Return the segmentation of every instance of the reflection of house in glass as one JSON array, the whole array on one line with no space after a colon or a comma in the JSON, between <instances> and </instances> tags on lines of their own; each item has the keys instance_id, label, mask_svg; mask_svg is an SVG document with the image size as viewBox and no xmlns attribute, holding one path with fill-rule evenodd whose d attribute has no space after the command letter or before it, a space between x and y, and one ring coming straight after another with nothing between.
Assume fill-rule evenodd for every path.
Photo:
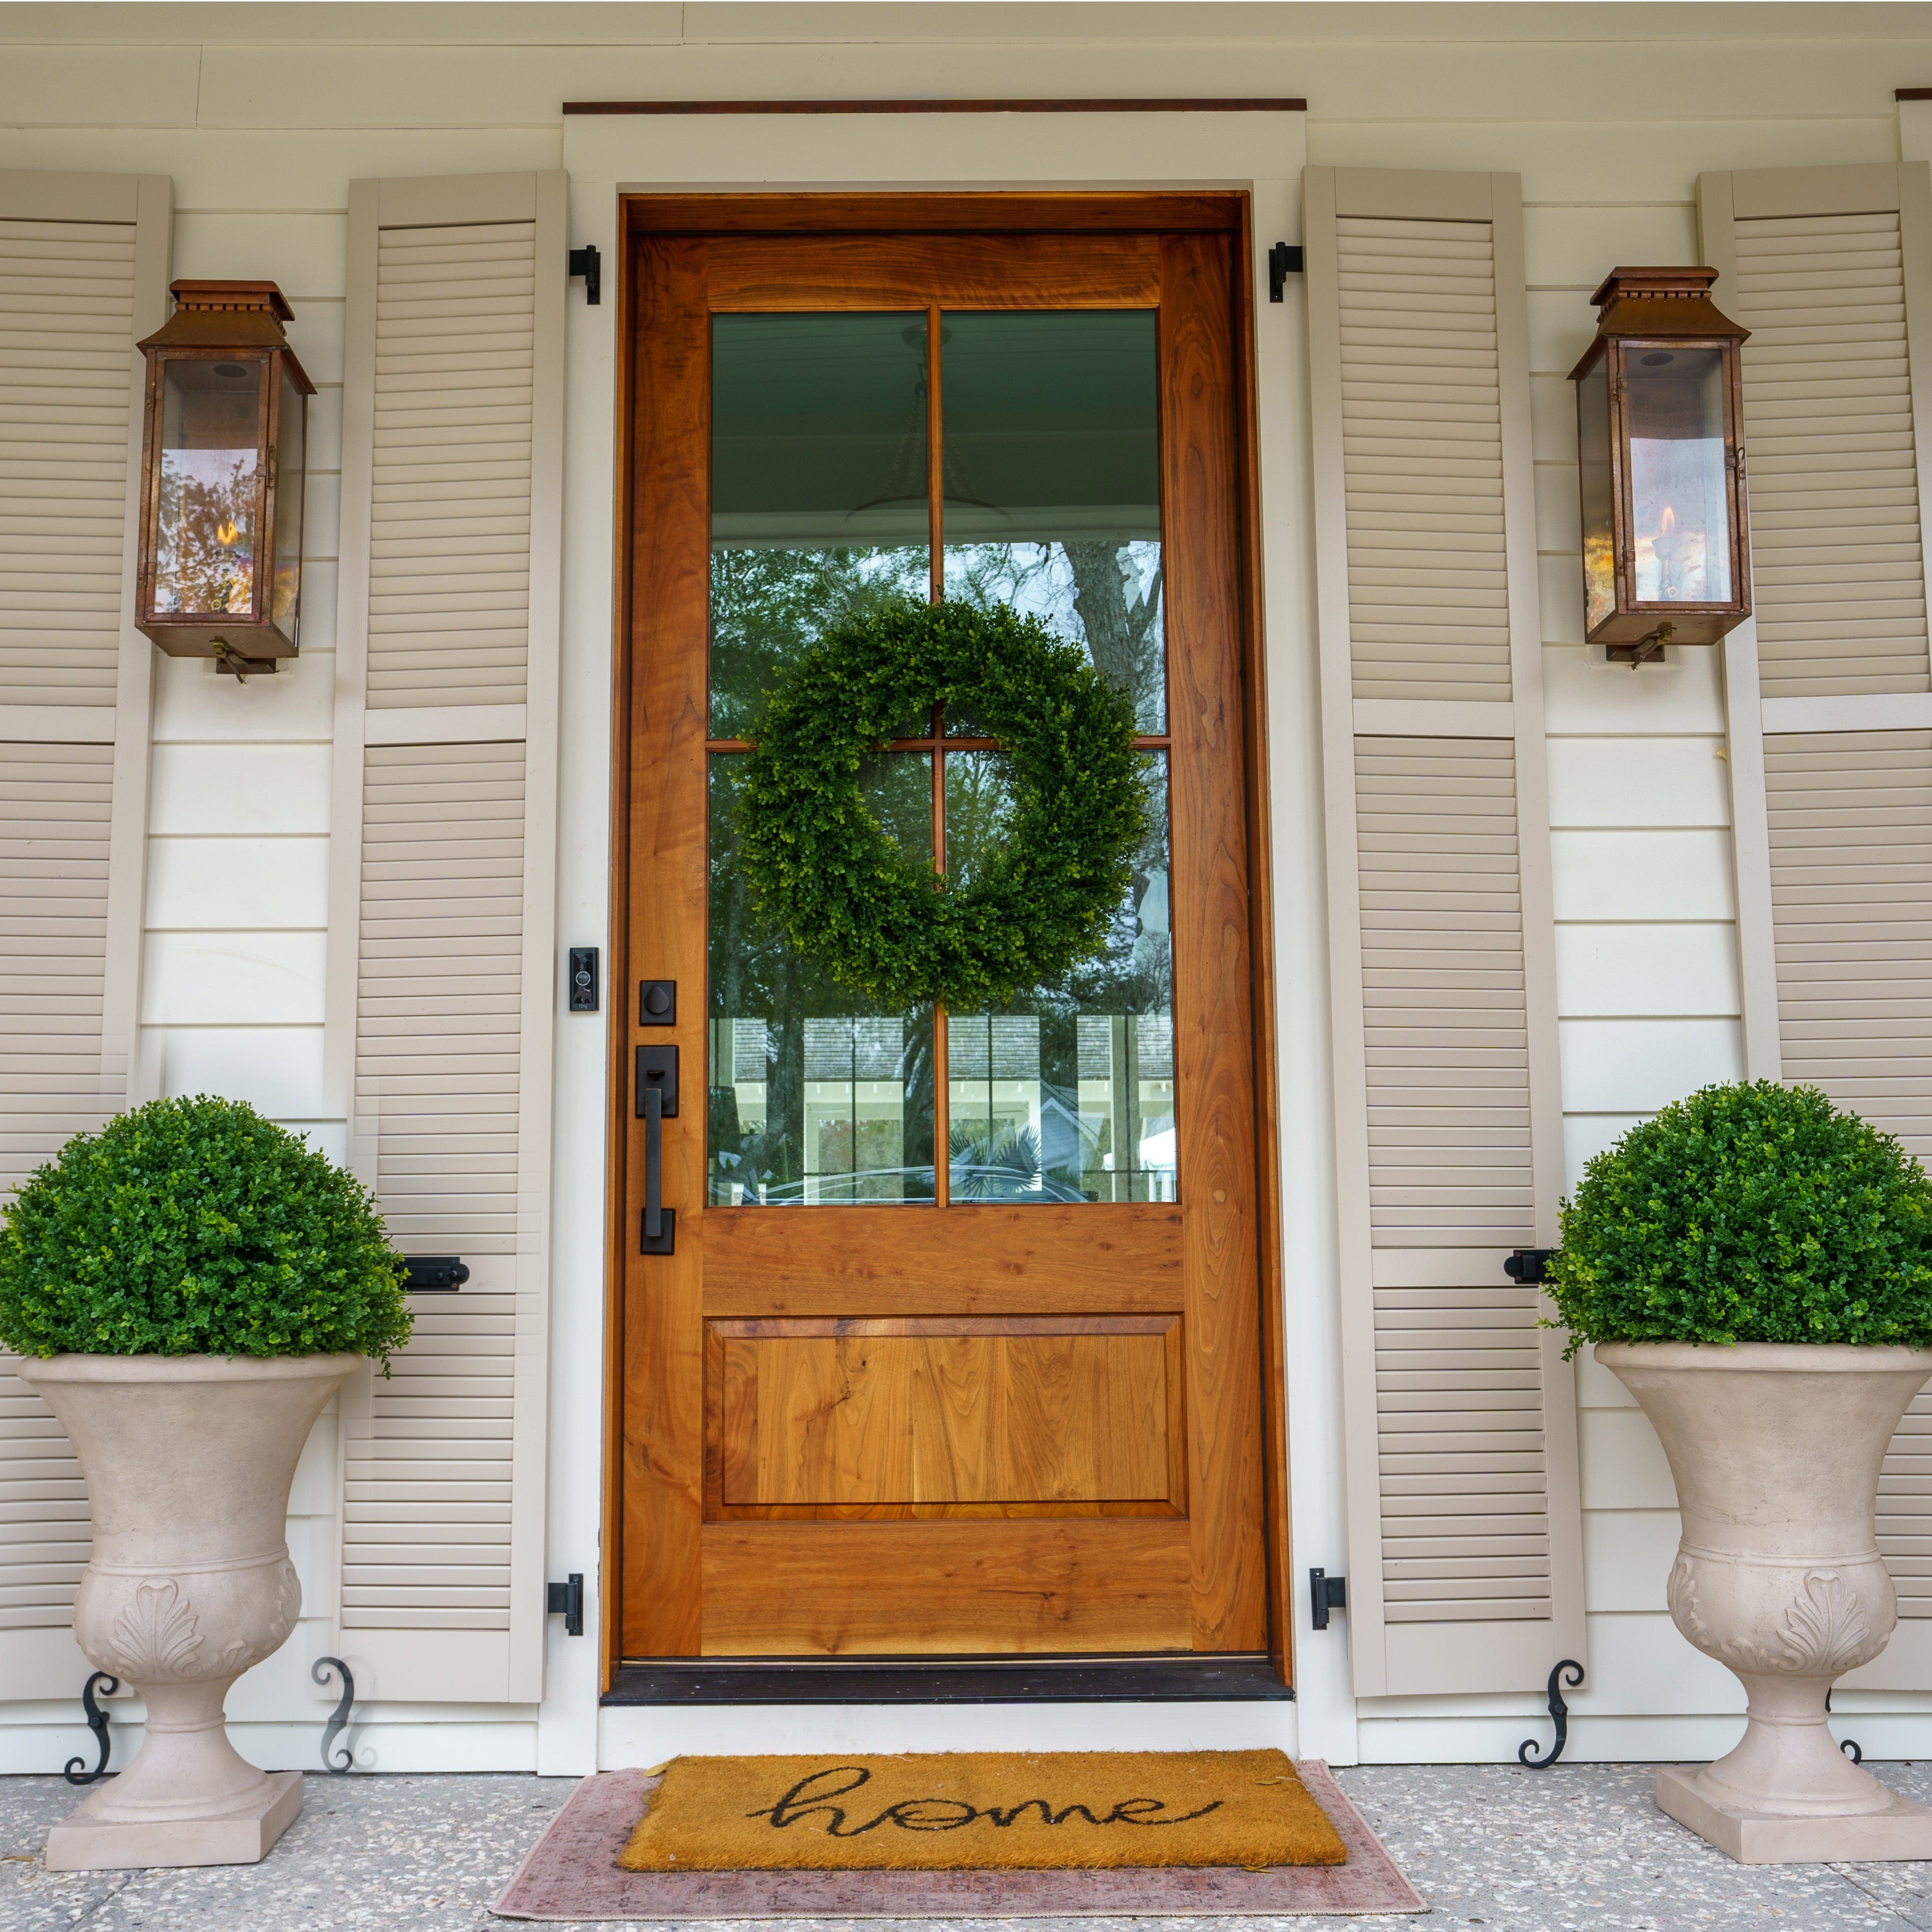
<instances>
[{"instance_id":1,"label":"reflection of house in glass","mask_svg":"<svg viewBox=\"0 0 1932 1932\"><path fill-rule=\"evenodd\" d=\"M952 1192L957 1200L1146 1200L1174 1198L1172 1019L1169 1014L1058 1013L953 1016L948 1038Z\"/></svg>"}]
</instances>

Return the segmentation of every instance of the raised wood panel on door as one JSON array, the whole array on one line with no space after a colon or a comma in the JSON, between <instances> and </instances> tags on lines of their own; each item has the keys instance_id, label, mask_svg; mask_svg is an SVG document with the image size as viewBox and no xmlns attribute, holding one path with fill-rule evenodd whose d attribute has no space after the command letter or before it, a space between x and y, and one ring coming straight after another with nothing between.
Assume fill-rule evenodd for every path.
<instances>
[{"instance_id":1,"label":"raised wood panel on door","mask_svg":"<svg viewBox=\"0 0 1932 1932\"><path fill-rule=\"evenodd\" d=\"M1232 256L1223 234L785 238L642 236L634 246L628 656L620 755L628 776L620 832L626 956L613 973L626 1011L642 977L680 981L677 1028L618 1035L612 1071L623 1135L612 1228L622 1270L622 1646L628 1656L1265 1649L1268 1642L1248 870ZM627 1055L634 1040L676 1041L688 1067L704 1064L709 322L712 311L947 306L968 308L1158 307L1169 691L1180 1205L705 1209L703 1110L689 1108L664 1130L664 1198L679 1213L672 1256L638 1255L644 1139L632 1116ZM895 1412L892 1456L849 1454L853 1377L875 1413ZM855 1322L992 1323L946 1340L859 1334ZM1148 1417L1138 1442L1100 1448L1104 1421L1121 1414ZM958 1406L941 1426L923 1391Z\"/></svg>"},{"instance_id":2,"label":"raised wood panel on door","mask_svg":"<svg viewBox=\"0 0 1932 1932\"><path fill-rule=\"evenodd\" d=\"M900 1514L1022 1513L1034 1506L1098 1514L1108 1504L1156 1504L1178 1514L1184 1503L1178 1317L928 1318L711 1322L708 1365L716 1514L736 1514L741 1506L770 1506L815 1514L889 1508Z\"/></svg>"}]
</instances>

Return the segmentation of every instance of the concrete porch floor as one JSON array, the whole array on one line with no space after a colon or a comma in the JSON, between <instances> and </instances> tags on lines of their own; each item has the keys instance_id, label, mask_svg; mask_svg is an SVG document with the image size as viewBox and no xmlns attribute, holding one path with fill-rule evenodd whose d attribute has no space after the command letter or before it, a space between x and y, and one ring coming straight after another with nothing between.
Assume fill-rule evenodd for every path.
<instances>
[{"instance_id":1,"label":"concrete porch floor","mask_svg":"<svg viewBox=\"0 0 1932 1932\"><path fill-rule=\"evenodd\" d=\"M1072 1932L1104 1932L1117 1924L1198 1932L1221 1928L1486 1928L1489 1932L1726 1932L1782 1919L1808 1928L1932 1928L1932 1863L1740 1868L1654 1810L1646 1766L1564 1765L1541 1774L1512 1766L1364 1767L1339 1771L1336 1778L1435 1911L1429 1918L957 1922L993 1932L1055 1923ZM310 1776L303 1815L260 1866L94 1874L50 1874L38 1860L46 1828L80 1795L53 1777L0 1778L0 1932L337 1932L337 1928L406 1928L439 1932L518 1922L492 1918L488 1906L574 1786L574 1780L496 1774ZM1874 1765L1885 1780L1920 1802L1932 1802L1932 1762ZM906 1932L932 1932L938 1921L905 1922Z\"/></svg>"}]
</instances>

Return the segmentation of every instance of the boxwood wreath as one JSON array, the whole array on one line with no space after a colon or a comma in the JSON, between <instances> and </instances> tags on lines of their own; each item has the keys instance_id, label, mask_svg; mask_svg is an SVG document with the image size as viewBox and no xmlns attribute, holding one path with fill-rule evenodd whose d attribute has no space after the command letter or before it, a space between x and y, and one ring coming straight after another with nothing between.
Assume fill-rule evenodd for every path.
<instances>
[{"instance_id":1,"label":"boxwood wreath","mask_svg":"<svg viewBox=\"0 0 1932 1932\"><path fill-rule=\"evenodd\" d=\"M964 1011L994 1006L1101 952L1130 883L1130 856L1144 828L1148 796L1130 700L1100 676L1078 646L1058 639L1038 620L1006 608L903 604L873 608L838 621L778 675L759 720L738 808L740 861L755 901L796 948L842 985L892 1009L934 1000ZM935 702L962 709L1007 758L1013 804L1001 844L966 880L950 880L893 841L863 795L864 765L910 718L928 717Z\"/></svg>"}]
</instances>

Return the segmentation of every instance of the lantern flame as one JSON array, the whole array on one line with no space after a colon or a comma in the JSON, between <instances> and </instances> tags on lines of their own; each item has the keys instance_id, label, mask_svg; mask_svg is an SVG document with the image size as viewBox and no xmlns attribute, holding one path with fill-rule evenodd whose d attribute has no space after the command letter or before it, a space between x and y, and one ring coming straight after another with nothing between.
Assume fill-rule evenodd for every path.
<instances>
[{"instance_id":1,"label":"lantern flame","mask_svg":"<svg viewBox=\"0 0 1932 1932\"><path fill-rule=\"evenodd\" d=\"M1660 536L1668 537L1674 533L1677 522L1673 508L1667 505L1663 509L1660 522Z\"/></svg>"},{"instance_id":2,"label":"lantern flame","mask_svg":"<svg viewBox=\"0 0 1932 1932\"><path fill-rule=\"evenodd\" d=\"M231 517L224 516L215 531L216 539L224 548L230 547L238 540L240 533L237 526Z\"/></svg>"}]
</instances>

